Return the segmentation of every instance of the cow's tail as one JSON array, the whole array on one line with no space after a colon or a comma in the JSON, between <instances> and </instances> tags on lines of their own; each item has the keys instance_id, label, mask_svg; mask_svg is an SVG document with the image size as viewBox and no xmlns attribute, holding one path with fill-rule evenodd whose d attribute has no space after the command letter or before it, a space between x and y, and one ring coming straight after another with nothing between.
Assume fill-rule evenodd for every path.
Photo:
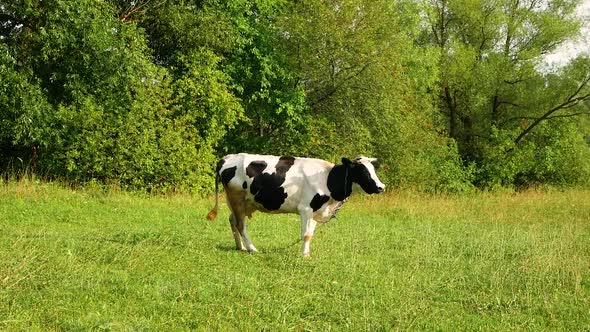
<instances>
[{"instance_id":1,"label":"cow's tail","mask_svg":"<svg viewBox=\"0 0 590 332\"><path fill-rule=\"evenodd\" d=\"M219 203L219 179L220 177L219 172L216 171L215 182L215 205L207 215L207 220L212 220L216 219L218 211Z\"/></svg>"}]
</instances>

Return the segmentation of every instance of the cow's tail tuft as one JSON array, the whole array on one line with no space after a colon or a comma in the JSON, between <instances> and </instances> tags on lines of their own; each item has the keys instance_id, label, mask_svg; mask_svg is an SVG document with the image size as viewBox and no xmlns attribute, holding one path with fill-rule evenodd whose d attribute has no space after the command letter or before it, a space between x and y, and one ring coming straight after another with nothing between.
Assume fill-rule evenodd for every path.
<instances>
[{"instance_id":1,"label":"cow's tail tuft","mask_svg":"<svg viewBox=\"0 0 590 332\"><path fill-rule=\"evenodd\" d=\"M219 174L216 170L215 183L215 205L207 215L207 219L210 220L215 220L217 216L219 203Z\"/></svg>"},{"instance_id":2,"label":"cow's tail tuft","mask_svg":"<svg viewBox=\"0 0 590 332\"><path fill-rule=\"evenodd\" d=\"M212 220L216 219L217 215L217 209L213 208L215 209L213 209L207 214L207 218L208 220Z\"/></svg>"}]
</instances>

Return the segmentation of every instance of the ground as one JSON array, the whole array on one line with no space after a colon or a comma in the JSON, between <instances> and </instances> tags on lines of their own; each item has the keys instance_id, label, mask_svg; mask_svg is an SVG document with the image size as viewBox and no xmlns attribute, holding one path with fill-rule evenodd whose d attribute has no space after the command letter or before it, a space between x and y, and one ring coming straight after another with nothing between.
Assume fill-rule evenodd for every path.
<instances>
[{"instance_id":1,"label":"ground","mask_svg":"<svg viewBox=\"0 0 590 332\"><path fill-rule=\"evenodd\" d=\"M355 330L589 330L590 322L590 191L581 190L441 196L391 192L382 196L356 196L343 207L336 219L317 228L311 259L300 258L299 221L297 215L255 214L248 227L259 254L235 252L224 203L216 222L204 219L214 199L197 199L186 195L156 197L97 189L71 190L55 184L25 182L0 185L0 330L86 330L90 329L139 330Z\"/></svg>"}]
</instances>

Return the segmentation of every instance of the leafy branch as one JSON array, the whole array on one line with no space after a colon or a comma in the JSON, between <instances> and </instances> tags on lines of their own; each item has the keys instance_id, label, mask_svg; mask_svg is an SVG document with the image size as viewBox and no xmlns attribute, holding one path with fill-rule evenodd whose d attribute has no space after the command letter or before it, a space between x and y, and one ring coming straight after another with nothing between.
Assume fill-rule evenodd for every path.
<instances>
[{"instance_id":1,"label":"leafy branch","mask_svg":"<svg viewBox=\"0 0 590 332\"><path fill-rule=\"evenodd\" d=\"M582 81L574 93L569 96L566 101L552 108L548 111L538 118L526 128L522 131L514 141L515 144L517 144L529 133L538 125L543 121L549 119L559 117L566 117L566 115L562 116L552 116L555 112L573 107L577 105L581 102L586 100L590 100L590 91L586 92L586 93L579 96L578 95L588 84L590 81L590 72ZM573 116L577 115L582 114L582 112L575 114L571 114L568 116Z\"/></svg>"}]
</instances>

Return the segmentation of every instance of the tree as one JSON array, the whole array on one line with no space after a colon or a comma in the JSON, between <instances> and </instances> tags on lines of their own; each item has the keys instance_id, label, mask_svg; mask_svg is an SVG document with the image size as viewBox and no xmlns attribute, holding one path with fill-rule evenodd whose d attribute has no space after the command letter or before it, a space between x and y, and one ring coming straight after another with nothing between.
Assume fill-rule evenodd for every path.
<instances>
[{"instance_id":1,"label":"tree","mask_svg":"<svg viewBox=\"0 0 590 332\"><path fill-rule=\"evenodd\" d=\"M582 113L579 106L575 112L565 113L561 112L587 98L585 93L584 70L577 64L571 70L558 73L549 73L541 70L542 56L552 51L563 42L576 36L579 30L579 22L571 16L579 1L499 0L435 0L425 4L429 28L419 41L428 45L435 45L440 51L441 84L438 89L439 106L446 119L448 136L457 141L462 159L467 163L474 163L480 169L481 185L495 184L511 185L519 173L527 172L525 151L532 147L521 144L528 138L531 131L541 123L549 120L558 128L562 128L557 121L565 116L578 115ZM500 170L501 165L513 165L507 173ZM489 167L494 162L499 163L498 167ZM543 142L535 142L536 146L541 147Z\"/></svg>"},{"instance_id":2,"label":"tree","mask_svg":"<svg viewBox=\"0 0 590 332\"><path fill-rule=\"evenodd\" d=\"M575 117L582 115L590 115L590 109L584 101L590 101L590 58L578 58L557 73L550 73L546 76L544 81L546 88L545 95L538 97L545 102L539 108L543 112L540 116L534 117L511 117L505 121L519 120L527 119L533 121L525 127L515 139L513 143L517 144L538 125L543 121L559 118Z\"/></svg>"},{"instance_id":3,"label":"tree","mask_svg":"<svg viewBox=\"0 0 590 332\"><path fill-rule=\"evenodd\" d=\"M156 190L189 189L198 191L209 187L216 157L215 150L226 130L238 121L242 109L232 90L230 78L218 69L219 57L202 48L175 54L168 68L154 63L145 30L118 13L119 8L110 3L87 0L73 1L20 1L0 5L5 20L0 26L9 27L2 31L2 51L8 52L0 60L8 65L3 73L8 80L2 93L20 93L23 102L8 98L0 99L14 102L0 113L13 131L2 140L8 155L16 157L22 145L32 152L21 157L30 160L38 153L37 164L43 173L79 181L96 180L119 183L126 187ZM29 123L26 127L18 127L18 123Z\"/></svg>"},{"instance_id":4,"label":"tree","mask_svg":"<svg viewBox=\"0 0 590 332\"><path fill-rule=\"evenodd\" d=\"M311 126L316 128L328 148L320 151L329 159L336 160L343 155L369 154L381 158L385 165L384 175L390 183L430 190L448 189L461 191L467 187L465 173L459 163L454 145L437 133L436 115L427 91L433 88L437 78L436 62L438 58L431 48L418 48L413 39L418 32L419 9L414 2L368 1L298 1L279 24L283 31L285 52L290 52L291 65L305 91L307 109L313 120Z\"/></svg>"}]
</instances>

